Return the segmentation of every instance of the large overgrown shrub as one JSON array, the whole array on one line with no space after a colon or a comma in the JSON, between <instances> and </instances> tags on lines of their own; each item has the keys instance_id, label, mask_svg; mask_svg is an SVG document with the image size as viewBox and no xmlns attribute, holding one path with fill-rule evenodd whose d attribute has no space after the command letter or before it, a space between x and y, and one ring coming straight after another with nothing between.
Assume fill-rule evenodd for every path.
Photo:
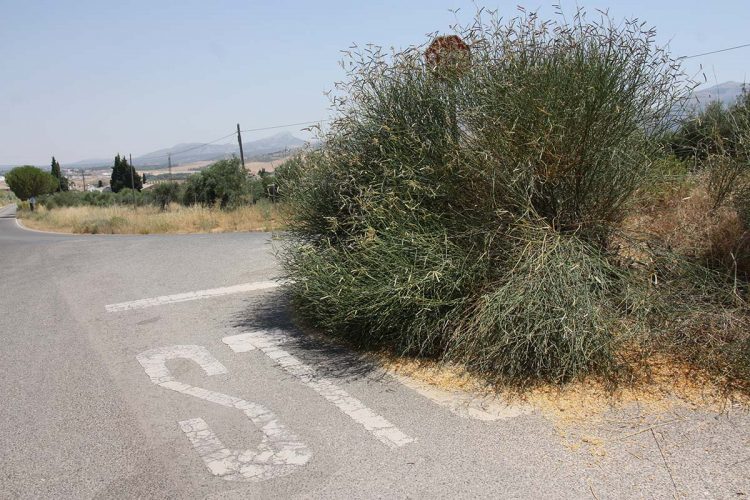
<instances>
[{"instance_id":1,"label":"large overgrown shrub","mask_svg":"<svg viewBox=\"0 0 750 500\"><path fill-rule=\"evenodd\" d=\"M286 166L279 184L290 209L289 240L285 248L285 266L299 316L316 327L367 346L386 346L399 351L459 360L484 373L518 381L533 379L564 380L592 370L609 370L616 364L615 349L626 337L620 311L626 302L624 279L611 263L610 235L622 219L629 199L650 175L661 137L688 91L677 64L652 42L654 33L637 22L589 22L581 12L571 21L543 22L532 14L506 22L480 19L460 33L472 52L467 56L441 58L456 64L453 68L426 66L420 47L389 56L372 47L353 58L347 83L340 84L333 102L339 112L324 140L324 147Z\"/></svg>"}]
</instances>

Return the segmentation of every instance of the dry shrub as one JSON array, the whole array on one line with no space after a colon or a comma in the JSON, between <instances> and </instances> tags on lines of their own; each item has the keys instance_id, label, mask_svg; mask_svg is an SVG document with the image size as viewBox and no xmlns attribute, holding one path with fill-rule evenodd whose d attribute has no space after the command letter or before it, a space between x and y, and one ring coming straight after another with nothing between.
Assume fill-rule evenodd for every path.
<instances>
[{"instance_id":1,"label":"dry shrub","mask_svg":"<svg viewBox=\"0 0 750 500\"><path fill-rule=\"evenodd\" d=\"M637 268L636 277L640 274L642 283L648 283L642 300L634 312L646 322L648 329L638 348L646 351L646 358L655 353L692 367L699 372L710 374L728 389L750 390L750 309L747 302L748 285L747 281L750 264L748 231L735 208L724 205L714 209L714 198L709 192L706 175L692 177L687 187L674 191L672 197L666 197L649 207L641 207L624 222L629 237L621 241L620 253Z\"/></svg>"},{"instance_id":2,"label":"dry shrub","mask_svg":"<svg viewBox=\"0 0 750 500\"><path fill-rule=\"evenodd\" d=\"M694 177L689 184L682 184L675 190L664 189L662 198L655 204L641 207L627 218L624 225L625 229L651 239L654 243L677 254L702 263L713 269L727 273L741 281L747 281L750 276L750 233L738 210L725 204L715 208L715 198L709 192L706 176L700 175Z\"/></svg>"}]
</instances>

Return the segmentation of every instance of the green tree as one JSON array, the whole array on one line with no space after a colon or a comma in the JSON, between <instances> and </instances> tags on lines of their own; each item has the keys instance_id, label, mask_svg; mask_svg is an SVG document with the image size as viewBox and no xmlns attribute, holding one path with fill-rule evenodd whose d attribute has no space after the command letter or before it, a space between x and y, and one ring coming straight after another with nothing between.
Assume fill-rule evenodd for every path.
<instances>
[{"instance_id":1,"label":"green tree","mask_svg":"<svg viewBox=\"0 0 750 500\"><path fill-rule=\"evenodd\" d=\"M58 186L57 191L69 191L69 183L68 179L61 174L61 170L59 162L58 162L53 155L51 163L51 175L57 180Z\"/></svg>"},{"instance_id":2,"label":"green tree","mask_svg":"<svg viewBox=\"0 0 750 500\"><path fill-rule=\"evenodd\" d=\"M117 193L118 192L125 188L135 189L139 191L141 190L143 185L141 177L133 167L129 165L126 158L122 157L118 154L115 158L110 181L110 186L113 192Z\"/></svg>"},{"instance_id":3,"label":"green tree","mask_svg":"<svg viewBox=\"0 0 750 500\"><path fill-rule=\"evenodd\" d=\"M162 211L166 210L170 203L178 198L180 189L180 185L175 182L164 182L156 184L151 191L154 200L159 204Z\"/></svg>"},{"instance_id":4,"label":"green tree","mask_svg":"<svg viewBox=\"0 0 750 500\"><path fill-rule=\"evenodd\" d=\"M183 202L188 205L193 204L214 205L218 203L222 209L239 205L250 195L249 191L250 187L248 172L242 166L239 159L235 157L231 159L221 160L211 165L199 173L188 178L183 198Z\"/></svg>"},{"instance_id":5,"label":"green tree","mask_svg":"<svg viewBox=\"0 0 750 500\"><path fill-rule=\"evenodd\" d=\"M22 200L27 200L31 197L51 193L57 190L59 186L57 178L50 174L43 171L36 167L27 165L12 169L6 176L6 182L15 195Z\"/></svg>"}]
</instances>

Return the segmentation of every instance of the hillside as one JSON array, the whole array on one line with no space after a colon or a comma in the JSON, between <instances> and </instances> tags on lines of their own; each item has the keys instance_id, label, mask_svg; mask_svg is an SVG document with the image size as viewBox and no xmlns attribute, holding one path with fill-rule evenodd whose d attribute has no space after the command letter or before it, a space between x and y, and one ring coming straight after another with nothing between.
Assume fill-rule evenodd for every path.
<instances>
[{"instance_id":1,"label":"hillside","mask_svg":"<svg viewBox=\"0 0 750 500\"><path fill-rule=\"evenodd\" d=\"M719 101L726 106L732 105L742 93L743 83L735 82L730 81L695 91L691 100L700 109L704 109L710 102Z\"/></svg>"},{"instance_id":2,"label":"hillside","mask_svg":"<svg viewBox=\"0 0 750 500\"><path fill-rule=\"evenodd\" d=\"M147 167L153 169L166 168L168 164L168 155L171 155L173 165L216 160L239 154L239 148L236 141L223 144L181 143L168 148L159 149L133 158L134 164L138 167ZM302 147L306 142L285 131L258 140L242 142L246 161L265 160L273 154ZM66 163L65 168L85 168L89 169L104 168L110 168L112 159L90 159L71 163Z\"/></svg>"}]
</instances>

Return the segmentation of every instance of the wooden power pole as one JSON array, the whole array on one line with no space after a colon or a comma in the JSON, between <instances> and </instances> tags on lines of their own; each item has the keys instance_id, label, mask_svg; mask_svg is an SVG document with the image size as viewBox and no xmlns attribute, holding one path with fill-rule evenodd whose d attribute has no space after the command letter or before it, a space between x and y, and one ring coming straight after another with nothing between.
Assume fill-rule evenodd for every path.
<instances>
[{"instance_id":1,"label":"wooden power pole","mask_svg":"<svg viewBox=\"0 0 750 500\"><path fill-rule=\"evenodd\" d=\"M244 171L245 168L245 164L243 147L241 135L240 125L238 122L237 127L237 134L239 146L241 161L241 163Z\"/></svg>"},{"instance_id":2,"label":"wooden power pole","mask_svg":"<svg viewBox=\"0 0 750 500\"><path fill-rule=\"evenodd\" d=\"M168 162L169 174L169 178L170 182L173 181L172 174L172 167L171 158L171 154L168 154Z\"/></svg>"},{"instance_id":3,"label":"wooden power pole","mask_svg":"<svg viewBox=\"0 0 750 500\"><path fill-rule=\"evenodd\" d=\"M83 191L86 192L85 172L82 168L81 171L83 186Z\"/></svg>"}]
</instances>

